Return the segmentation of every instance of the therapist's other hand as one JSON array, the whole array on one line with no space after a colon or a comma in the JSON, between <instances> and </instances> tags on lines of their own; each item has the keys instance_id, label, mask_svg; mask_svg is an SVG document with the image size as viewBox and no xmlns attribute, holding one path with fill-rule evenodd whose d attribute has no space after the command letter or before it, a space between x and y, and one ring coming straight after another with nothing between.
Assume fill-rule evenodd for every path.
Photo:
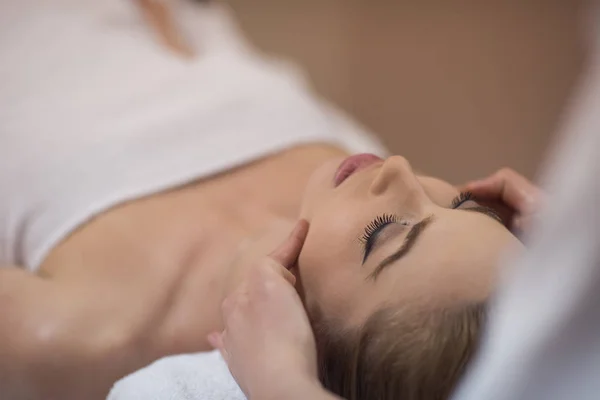
<instances>
[{"instance_id":1,"label":"therapist's other hand","mask_svg":"<svg viewBox=\"0 0 600 400\"><path fill-rule=\"evenodd\" d=\"M542 201L543 193L539 188L526 178L513 170L509 168L504 168L491 175L483 179L470 182L463 186L461 190L470 192L476 197L478 201L497 210L507 222L510 229L517 233L521 233L529 228L532 218L538 210Z\"/></svg>"},{"instance_id":2,"label":"therapist's other hand","mask_svg":"<svg viewBox=\"0 0 600 400\"><path fill-rule=\"evenodd\" d=\"M317 373L316 346L312 330L301 300L293 286L295 279L288 270L296 263L308 229L308 222L301 221L286 241L268 256L252 261L252 274L246 274L245 279L227 296L222 305L222 313L225 330L221 333L212 333L208 339L212 345L220 350L234 377L248 398L257 399L286 398L286 393L301 390L308 385L319 385Z\"/></svg>"}]
</instances>

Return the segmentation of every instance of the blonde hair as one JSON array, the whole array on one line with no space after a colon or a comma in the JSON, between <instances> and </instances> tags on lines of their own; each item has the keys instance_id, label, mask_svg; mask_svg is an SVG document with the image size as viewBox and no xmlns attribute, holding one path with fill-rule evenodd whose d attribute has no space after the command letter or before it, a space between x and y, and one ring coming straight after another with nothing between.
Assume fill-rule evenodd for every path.
<instances>
[{"instance_id":1,"label":"blonde hair","mask_svg":"<svg viewBox=\"0 0 600 400\"><path fill-rule=\"evenodd\" d=\"M478 347L480 333L485 314L485 305L478 304L458 309L443 309L407 313L389 308L382 309L371 316L363 326L357 329L340 329L341 324L321 319L312 323L317 341L320 378L325 388L348 400L448 400Z\"/></svg>"}]
</instances>

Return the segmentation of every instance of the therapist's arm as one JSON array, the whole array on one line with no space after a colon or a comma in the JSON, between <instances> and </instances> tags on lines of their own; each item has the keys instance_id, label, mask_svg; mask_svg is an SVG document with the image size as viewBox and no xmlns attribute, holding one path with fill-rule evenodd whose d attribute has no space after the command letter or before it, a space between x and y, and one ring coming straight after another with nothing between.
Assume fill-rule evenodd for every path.
<instances>
[{"instance_id":1,"label":"therapist's arm","mask_svg":"<svg viewBox=\"0 0 600 400\"><path fill-rule=\"evenodd\" d=\"M313 332L301 301L293 286L295 282L294 277L287 269L295 263L305 238L309 226L302 220L287 240L267 257L257 260L245 261L243 255L237 258L241 264L248 262L252 272L231 292L223 303L222 309L225 331L211 334L208 341L220 350L234 377L246 395L251 400L294 400L299 399L329 400L340 399L324 390L318 379L316 346Z\"/></svg>"}]
</instances>

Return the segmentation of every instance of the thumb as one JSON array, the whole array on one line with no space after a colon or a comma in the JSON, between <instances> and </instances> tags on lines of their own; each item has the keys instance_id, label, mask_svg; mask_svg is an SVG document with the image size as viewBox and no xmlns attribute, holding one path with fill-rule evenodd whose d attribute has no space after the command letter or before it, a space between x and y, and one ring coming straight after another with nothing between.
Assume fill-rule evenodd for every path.
<instances>
[{"instance_id":1,"label":"thumb","mask_svg":"<svg viewBox=\"0 0 600 400\"><path fill-rule=\"evenodd\" d=\"M307 235L308 229L308 222L305 220L300 220L295 227L287 239L272 252L270 253L269 257L287 269L291 268L297 260Z\"/></svg>"},{"instance_id":2,"label":"thumb","mask_svg":"<svg viewBox=\"0 0 600 400\"><path fill-rule=\"evenodd\" d=\"M277 264L276 267L276 271L289 283L293 286L295 286L296 282L296 278L292 272L291 273L289 269L282 265Z\"/></svg>"},{"instance_id":3,"label":"thumb","mask_svg":"<svg viewBox=\"0 0 600 400\"><path fill-rule=\"evenodd\" d=\"M223 333L217 332L211 332L207 337L207 339L209 343L213 348L218 350L225 361L228 362L229 356L224 346L223 337L224 331Z\"/></svg>"}]
</instances>

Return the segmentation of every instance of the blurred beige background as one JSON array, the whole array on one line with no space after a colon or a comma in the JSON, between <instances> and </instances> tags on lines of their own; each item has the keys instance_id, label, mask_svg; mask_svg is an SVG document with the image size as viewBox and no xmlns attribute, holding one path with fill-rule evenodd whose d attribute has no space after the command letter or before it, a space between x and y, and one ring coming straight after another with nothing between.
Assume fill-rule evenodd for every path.
<instances>
[{"instance_id":1,"label":"blurred beige background","mask_svg":"<svg viewBox=\"0 0 600 400\"><path fill-rule=\"evenodd\" d=\"M560 112L578 75L583 58L579 4L574 0L499 0L495 1L417 0L229 0L250 40L268 52L291 58L307 71L317 91L350 112L361 122L379 134L394 152L405 156L420 170L458 182L483 175L503 166L511 166L529 176L533 176L559 120Z\"/></svg>"}]
</instances>

